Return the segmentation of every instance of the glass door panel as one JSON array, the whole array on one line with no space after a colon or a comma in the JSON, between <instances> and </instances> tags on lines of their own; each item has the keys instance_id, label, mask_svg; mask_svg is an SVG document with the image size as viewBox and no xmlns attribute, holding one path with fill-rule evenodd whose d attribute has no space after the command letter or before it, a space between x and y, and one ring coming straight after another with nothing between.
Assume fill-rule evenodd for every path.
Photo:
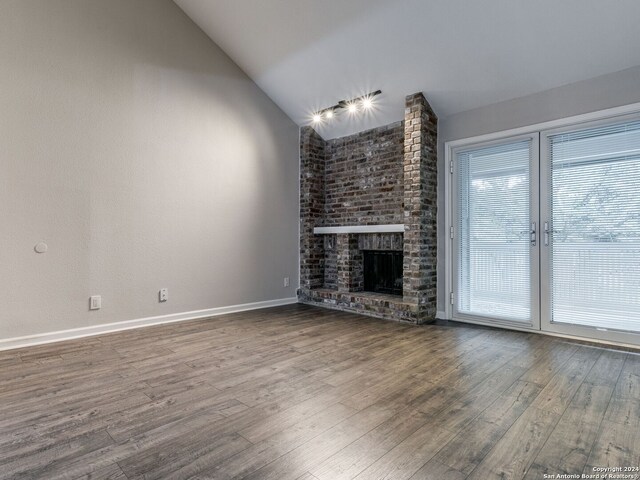
<instances>
[{"instance_id":1,"label":"glass door panel","mask_svg":"<svg viewBox=\"0 0 640 480\"><path fill-rule=\"evenodd\" d=\"M546 327L553 331L583 335L585 332L570 326L590 327L593 332L589 336L600 337L597 331L640 332L640 122L635 121L572 131L547 134L546 150L543 160L543 218L547 227L544 237L543 280L550 282L542 301L546 311Z\"/></svg>"},{"instance_id":2,"label":"glass door panel","mask_svg":"<svg viewBox=\"0 0 640 480\"><path fill-rule=\"evenodd\" d=\"M522 138L503 143L454 151L456 196L455 203L456 218L454 292L454 317L479 317L485 320L503 321L532 326L537 324L537 264L537 195L533 194L532 185L537 185L537 136Z\"/></svg>"}]
</instances>

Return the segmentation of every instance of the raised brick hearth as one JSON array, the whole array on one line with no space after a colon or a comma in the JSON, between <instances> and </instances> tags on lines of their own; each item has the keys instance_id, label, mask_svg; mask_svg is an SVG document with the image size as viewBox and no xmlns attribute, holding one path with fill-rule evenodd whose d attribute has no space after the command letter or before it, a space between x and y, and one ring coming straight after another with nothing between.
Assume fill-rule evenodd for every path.
<instances>
[{"instance_id":1,"label":"raised brick hearth","mask_svg":"<svg viewBox=\"0 0 640 480\"><path fill-rule=\"evenodd\" d=\"M436 162L437 118L423 95L419 93L406 97L404 121L341 138L325 141L310 127L302 127L300 149L301 168L300 209L300 274L301 286L297 296L301 302L356 312L379 317L421 323L433 321L436 311L436 183L437 179ZM364 250L403 251L402 296L364 292L363 255ZM404 233L346 233L314 234L314 227L393 225L404 224Z\"/></svg>"}]
</instances>

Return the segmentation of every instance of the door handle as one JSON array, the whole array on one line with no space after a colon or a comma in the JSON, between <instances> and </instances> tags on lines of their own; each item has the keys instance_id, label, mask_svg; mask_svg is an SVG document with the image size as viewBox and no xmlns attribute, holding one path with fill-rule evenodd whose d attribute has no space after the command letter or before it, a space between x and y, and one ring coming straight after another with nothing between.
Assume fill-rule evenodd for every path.
<instances>
[{"instance_id":1,"label":"door handle","mask_svg":"<svg viewBox=\"0 0 640 480\"><path fill-rule=\"evenodd\" d=\"M532 221L531 225L530 230L526 231L519 231L520 235L529 234L529 237L532 248L536 246L537 238L537 232L536 223Z\"/></svg>"},{"instance_id":2,"label":"door handle","mask_svg":"<svg viewBox=\"0 0 640 480\"><path fill-rule=\"evenodd\" d=\"M537 238L537 233L536 222L532 222L531 224L530 239L531 246L534 247L536 246Z\"/></svg>"},{"instance_id":3,"label":"door handle","mask_svg":"<svg viewBox=\"0 0 640 480\"><path fill-rule=\"evenodd\" d=\"M547 221L548 222L544 222L544 242L545 246L548 246L550 242L550 237L552 234L561 233L561 230L557 230L550 228L550 223Z\"/></svg>"},{"instance_id":4,"label":"door handle","mask_svg":"<svg viewBox=\"0 0 640 480\"><path fill-rule=\"evenodd\" d=\"M544 222L544 245L547 246L549 245L550 233L549 226L549 222Z\"/></svg>"}]
</instances>

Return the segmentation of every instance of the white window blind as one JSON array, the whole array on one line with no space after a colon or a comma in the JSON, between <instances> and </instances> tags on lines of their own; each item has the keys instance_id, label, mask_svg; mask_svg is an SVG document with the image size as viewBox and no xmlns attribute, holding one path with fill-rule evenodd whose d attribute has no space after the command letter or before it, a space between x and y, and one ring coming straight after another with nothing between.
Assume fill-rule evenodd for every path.
<instances>
[{"instance_id":1,"label":"white window blind","mask_svg":"<svg viewBox=\"0 0 640 480\"><path fill-rule=\"evenodd\" d=\"M528 323L531 319L530 230L530 185L531 139L520 141L482 148L458 152L456 158L458 173L458 213L458 288L456 304L459 313L500 318Z\"/></svg>"},{"instance_id":2,"label":"white window blind","mask_svg":"<svg viewBox=\"0 0 640 480\"><path fill-rule=\"evenodd\" d=\"M552 321L626 331L640 332L640 122L636 121L549 136L548 148L551 165L551 229Z\"/></svg>"}]
</instances>

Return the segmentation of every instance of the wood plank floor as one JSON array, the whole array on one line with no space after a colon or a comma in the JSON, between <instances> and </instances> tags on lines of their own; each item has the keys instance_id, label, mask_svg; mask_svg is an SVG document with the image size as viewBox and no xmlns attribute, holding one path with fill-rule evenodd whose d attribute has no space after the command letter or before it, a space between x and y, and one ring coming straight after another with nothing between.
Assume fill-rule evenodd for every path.
<instances>
[{"instance_id":1,"label":"wood plank floor","mask_svg":"<svg viewBox=\"0 0 640 480\"><path fill-rule=\"evenodd\" d=\"M640 357L633 353L604 349L545 336L484 328L446 325L414 326L300 305L293 305L188 322L147 328L0 353L0 479L42 478L149 479L274 479L309 480L436 479L441 480L542 479L544 473L592 473L592 467L640 467Z\"/></svg>"}]
</instances>

